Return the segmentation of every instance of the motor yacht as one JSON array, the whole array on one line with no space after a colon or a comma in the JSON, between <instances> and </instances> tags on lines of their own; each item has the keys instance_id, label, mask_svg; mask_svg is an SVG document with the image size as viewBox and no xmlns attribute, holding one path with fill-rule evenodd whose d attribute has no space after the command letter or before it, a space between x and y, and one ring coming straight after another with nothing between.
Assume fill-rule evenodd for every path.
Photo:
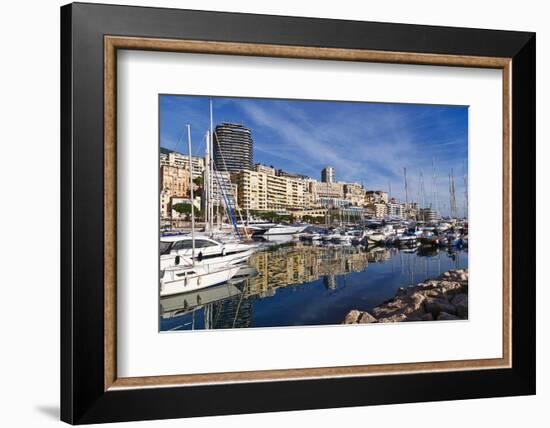
<instances>
[{"instance_id":1,"label":"motor yacht","mask_svg":"<svg viewBox=\"0 0 550 428\"><path fill-rule=\"evenodd\" d=\"M160 266L161 270L171 266L181 266L190 265L194 263L200 265L217 265L221 267L231 264L239 263L246 260L255 252L256 246L251 244L244 244L237 241L229 242L222 242L206 237L175 236L173 237L162 237L160 243ZM193 255L193 239L195 243L194 248L194 258Z\"/></svg>"},{"instance_id":2,"label":"motor yacht","mask_svg":"<svg viewBox=\"0 0 550 428\"><path fill-rule=\"evenodd\" d=\"M263 234L264 236L283 235L292 235L300 233L304 231L309 225L275 225L273 226L267 226L265 231Z\"/></svg>"},{"instance_id":3,"label":"motor yacht","mask_svg":"<svg viewBox=\"0 0 550 428\"><path fill-rule=\"evenodd\" d=\"M224 283L231 279L242 267L238 265L231 265L227 267L215 268L209 265L197 265L190 267L172 266L167 268L162 271L160 281L160 297L189 292Z\"/></svg>"}]
</instances>

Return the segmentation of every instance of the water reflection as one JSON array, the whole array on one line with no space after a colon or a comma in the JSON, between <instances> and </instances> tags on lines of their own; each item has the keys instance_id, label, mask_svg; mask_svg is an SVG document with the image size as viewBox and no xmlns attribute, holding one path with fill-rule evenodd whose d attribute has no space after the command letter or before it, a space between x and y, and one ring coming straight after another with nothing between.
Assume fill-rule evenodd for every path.
<instances>
[{"instance_id":1,"label":"water reflection","mask_svg":"<svg viewBox=\"0 0 550 428\"><path fill-rule=\"evenodd\" d=\"M367 310L392 297L396 289L402 286L415 284L427 278L434 277L450 268L467 268L467 252L442 250L436 248L407 250L379 247L368 249L353 246L311 245L295 242L274 246L253 255L234 278L228 283L194 292L162 298L160 302L161 330L215 329L301 325L316 325L340 323L347 312L355 308Z\"/></svg>"}]
</instances>

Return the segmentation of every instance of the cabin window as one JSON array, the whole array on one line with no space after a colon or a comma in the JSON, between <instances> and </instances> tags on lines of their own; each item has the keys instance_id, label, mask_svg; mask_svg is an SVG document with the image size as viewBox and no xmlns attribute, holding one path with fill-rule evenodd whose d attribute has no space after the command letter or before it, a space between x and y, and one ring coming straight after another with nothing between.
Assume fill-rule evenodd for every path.
<instances>
[{"instance_id":1,"label":"cabin window","mask_svg":"<svg viewBox=\"0 0 550 428\"><path fill-rule=\"evenodd\" d=\"M161 241L160 244L160 253L161 255L165 255L170 253L170 249L172 244L171 242L165 242Z\"/></svg>"},{"instance_id":2,"label":"cabin window","mask_svg":"<svg viewBox=\"0 0 550 428\"><path fill-rule=\"evenodd\" d=\"M180 240L182 241L177 241L173 243L173 245L171 249L172 250L176 251L179 250L191 249L192 247L192 240Z\"/></svg>"},{"instance_id":3,"label":"cabin window","mask_svg":"<svg viewBox=\"0 0 550 428\"><path fill-rule=\"evenodd\" d=\"M217 244L213 242L205 240L196 240L196 248L203 248L207 247L216 246Z\"/></svg>"}]
</instances>

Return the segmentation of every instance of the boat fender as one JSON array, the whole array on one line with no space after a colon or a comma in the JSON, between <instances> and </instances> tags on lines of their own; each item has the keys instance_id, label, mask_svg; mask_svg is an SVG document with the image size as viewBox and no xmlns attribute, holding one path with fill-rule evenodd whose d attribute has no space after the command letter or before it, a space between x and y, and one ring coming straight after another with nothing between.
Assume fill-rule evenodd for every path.
<instances>
[{"instance_id":1,"label":"boat fender","mask_svg":"<svg viewBox=\"0 0 550 428\"><path fill-rule=\"evenodd\" d=\"M197 279L197 286L200 286L201 284L201 279L200 275Z\"/></svg>"},{"instance_id":2,"label":"boat fender","mask_svg":"<svg viewBox=\"0 0 550 428\"><path fill-rule=\"evenodd\" d=\"M184 280L184 286L187 287L188 283L188 277L186 276Z\"/></svg>"},{"instance_id":3,"label":"boat fender","mask_svg":"<svg viewBox=\"0 0 550 428\"><path fill-rule=\"evenodd\" d=\"M197 258L199 262L203 260L203 255L202 251L200 252L199 253Z\"/></svg>"},{"instance_id":4,"label":"boat fender","mask_svg":"<svg viewBox=\"0 0 550 428\"><path fill-rule=\"evenodd\" d=\"M175 258L175 264L178 265L180 264L180 257L178 254Z\"/></svg>"},{"instance_id":5,"label":"boat fender","mask_svg":"<svg viewBox=\"0 0 550 428\"><path fill-rule=\"evenodd\" d=\"M225 248L226 247L222 248L221 255L222 257L225 256Z\"/></svg>"}]
</instances>

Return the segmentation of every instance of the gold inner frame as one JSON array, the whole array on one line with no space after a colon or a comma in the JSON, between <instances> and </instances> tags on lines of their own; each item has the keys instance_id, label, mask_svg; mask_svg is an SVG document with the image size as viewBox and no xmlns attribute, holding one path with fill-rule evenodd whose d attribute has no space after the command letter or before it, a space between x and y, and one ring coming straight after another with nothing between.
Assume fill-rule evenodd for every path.
<instances>
[{"instance_id":1,"label":"gold inner frame","mask_svg":"<svg viewBox=\"0 0 550 428\"><path fill-rule=\"evenodd\" d=\"M511 268L511 187L512 183L511 150L511 58L505 58L411 53L259 44L105 36L104 41L104 390L128 388L174 386L189 386L201 384L210 384L320 378L350 377L412 373L507 368L511 367ZM271 57L407 64L486 68L501 69L503 84L503 320L502 328L503 340L502 358L393 364L365 365L333 367L177 375L119 378L117 372L116 342L117 338L116 303L116 177L116 127L117 49Z\"/></svg>"}]
</instances>

